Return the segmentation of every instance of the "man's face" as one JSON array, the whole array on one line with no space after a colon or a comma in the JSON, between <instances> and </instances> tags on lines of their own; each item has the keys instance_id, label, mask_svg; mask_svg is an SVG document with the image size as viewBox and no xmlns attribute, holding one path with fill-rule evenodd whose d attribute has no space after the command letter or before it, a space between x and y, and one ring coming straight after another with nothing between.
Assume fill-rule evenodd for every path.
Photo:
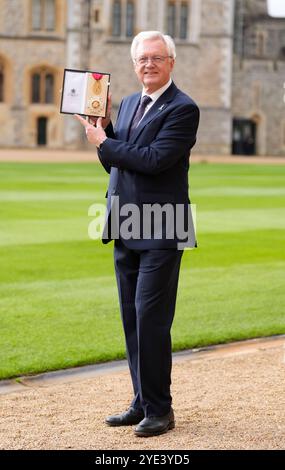
<instances>
[{"instance_id":1,"label":"man's face","mask_svg":"<svg viewBox=\"0 0 285 470\"><path fill-rule=\"evenodd\" d=\"M147 93L150 94L154 92L163 86L169 81L171 72L174 66L174 59L169 57L169 54L166 46L161 39L149 39L141 42L137 47L136 54L135 72L139 80L144 86ZM148 61L144 64L140 64L141 58L148 58ZM162 60L151 60L149 59L159 58Z\"/></svg>"}]
</instances>

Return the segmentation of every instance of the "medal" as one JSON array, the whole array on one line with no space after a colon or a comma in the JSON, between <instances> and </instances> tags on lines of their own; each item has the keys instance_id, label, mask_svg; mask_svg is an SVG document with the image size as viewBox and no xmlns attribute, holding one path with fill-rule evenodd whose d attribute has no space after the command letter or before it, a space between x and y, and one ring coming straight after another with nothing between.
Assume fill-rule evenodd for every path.
<instances>
[{"instance_id":1,"label":"medal","mask_svg":"<svg viewBox=\"0 0 285 470\"><path fill-rule=\"evenodd\" d=\"M101 83L101 81L100 81L103 76L102 74L96 73L92 73L92 76L95 81L95 83L93 85L93 91L95 95L100 95L102 90Z\"/></svg>"},{"instance_id":2,"label":"medal","mask_svg":"<svg viewBox=\"0 0 285 470\"><path fill-rule=\"evenodd\" d=\"M106 74L103 74L94 72L90 72L88 75L87 91L85 101L86 105L85 109L86 111L86 115L97 116L104 116L104 110L106 103L106 99L103 95L104 95L104 89L106 85Z\"/></svg>"},{"instance_id":3,"label":"medal","mask_svg":"<svg viewBox=\"0 0 285 470\"><path fill-rule=\"evenodd\" d=\"M100 107L101 103L99 99L94 99L96 100L93 100L91 104L92 108L94 108L97 112L99 107Z\"/></svg>"}]
</instances>

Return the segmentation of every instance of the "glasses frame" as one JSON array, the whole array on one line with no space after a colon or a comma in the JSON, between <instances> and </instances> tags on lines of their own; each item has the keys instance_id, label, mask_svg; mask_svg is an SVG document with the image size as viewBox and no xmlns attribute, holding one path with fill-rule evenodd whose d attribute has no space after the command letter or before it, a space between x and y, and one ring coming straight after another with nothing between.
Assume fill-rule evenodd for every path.
<instances>
[{"instance_id":1,"label":"glasses frame","mask_svg":"<svg viewBox=\"0 0 285 470\"><path fill-rule=\"evenodd\" d=\"M162 56L146 57L143 56L139 58L134 58L133 61L135 64L136 65L143 66L147 65L149 61L154 64L157 65L164 63L167 58L172 58L173 60L173 56L169 55L165 56ZM147 59L141 63L139 61L143 59Z\"/></svg>"}]
</instances>

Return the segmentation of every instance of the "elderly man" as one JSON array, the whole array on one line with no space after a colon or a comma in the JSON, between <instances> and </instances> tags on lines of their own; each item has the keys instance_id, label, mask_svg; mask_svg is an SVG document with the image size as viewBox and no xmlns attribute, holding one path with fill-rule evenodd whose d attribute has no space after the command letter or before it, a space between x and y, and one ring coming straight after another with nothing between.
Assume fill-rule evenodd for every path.
<instances>
[{"instance_id":1,"label":"elderly man","mask_svg":"<svg viewBox=\"0 0 285 470\"><path fill-rule=\"evenodd\" d=\"M125 334L128 361L134 390L134 397L127 411L107 418L106 423L111 426L137 425L134 432L138 436L148 437L164 433L174 428L175 423L170 390L172 357L170 331L174 315L179 272L183 250L178 248L180 239L176 232L172 238L167 235L169 222L161 218L160 237L154 229L146 237L140 228L137 236L128 236L121 230L123 219L121 212L117 221L120 233L116 238L110 231L112 197L118 196L120 209L127 204L136 204L143 218L143 204L158 204L173 208L189 206L188 189L189 152L195 143L199 119L199 109L192 99L177 88L171 78L176 56L174 42L170 37L156 31L140 32L132 41L131 52L135 72L143 91L124 98L120 106L114 129L109 117L92 122L96 127L79 116L76 116L84 126L88 140L97 146L100 160L110 177L108 192L108 226L105 232L105 242L115 237L114 256L122 320ZM149 223L152 230L155 221Z\"/></svg>"}]
</instances>

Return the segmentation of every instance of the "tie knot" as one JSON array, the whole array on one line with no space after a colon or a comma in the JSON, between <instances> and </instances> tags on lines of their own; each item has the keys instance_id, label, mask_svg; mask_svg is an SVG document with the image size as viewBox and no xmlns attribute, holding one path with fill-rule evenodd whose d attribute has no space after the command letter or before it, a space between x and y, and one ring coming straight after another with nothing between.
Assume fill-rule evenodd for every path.
<instances>
[{"instance_id":1,"label":"tie knot","mask_svg":"<svg viewBox=\"0 0 285 470\"><path fill-rule=\"evenodd\" d=\"M145 95L141 98L141 103L139 103L145 107L153 100L149 97L151 96Z\"/></svg>"}]
</instances>

